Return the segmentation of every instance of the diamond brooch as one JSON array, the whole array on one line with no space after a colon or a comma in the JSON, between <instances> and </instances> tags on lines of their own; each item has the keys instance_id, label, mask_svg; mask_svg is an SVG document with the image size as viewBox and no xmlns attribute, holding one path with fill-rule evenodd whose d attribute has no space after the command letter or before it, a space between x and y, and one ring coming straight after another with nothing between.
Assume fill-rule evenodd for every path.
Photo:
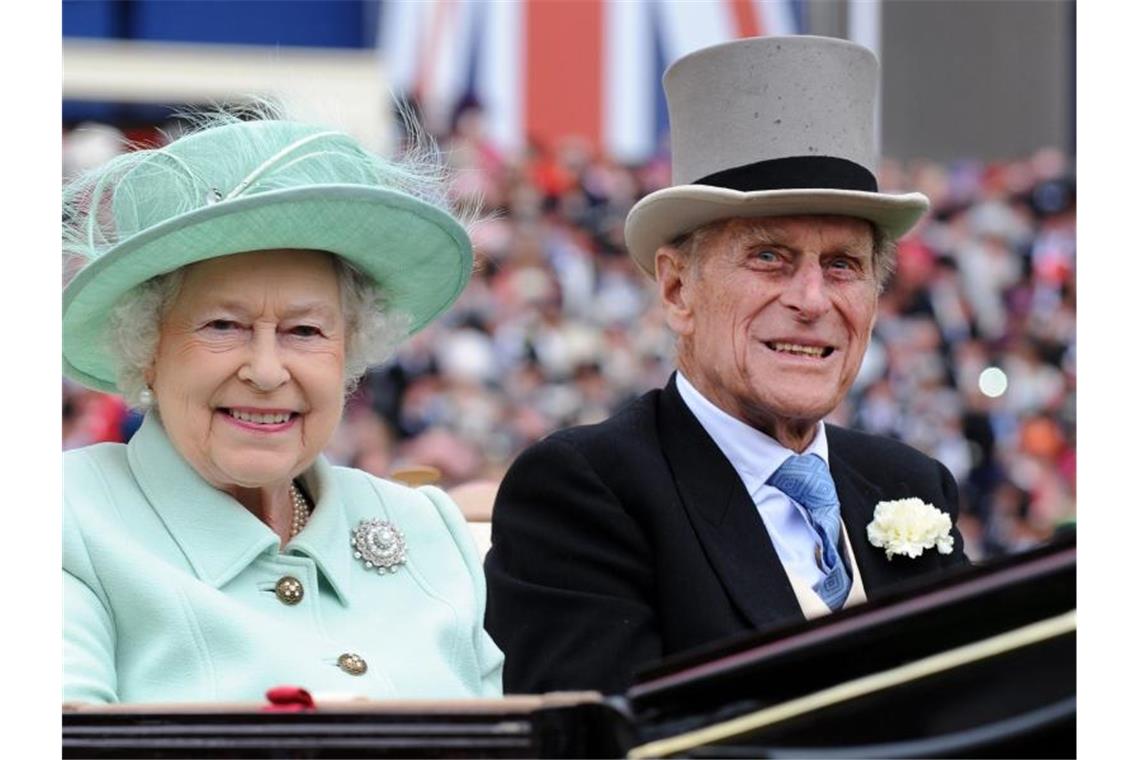
<instances>
[{"instance_id":1,"label":"diamond brooch","mask_svg":"<svg viewBox=\"0 0 1140 760\"><path fill-rule=\"evenodd\" d=\"M406 562L406 545L403 533L391 523L375 519L361 521L352 533L353 556L362 561L368 570L376 569L380 573L393 573Z\"/></svg>"}]
</instances>

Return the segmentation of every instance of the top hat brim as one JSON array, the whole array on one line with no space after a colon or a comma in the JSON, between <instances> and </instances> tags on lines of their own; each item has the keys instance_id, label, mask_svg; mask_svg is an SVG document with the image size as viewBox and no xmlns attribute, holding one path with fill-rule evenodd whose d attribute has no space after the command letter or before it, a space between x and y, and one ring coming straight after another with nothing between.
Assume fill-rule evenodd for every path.
<instances>
[{"instance_id":1,"label":"top hat brim","mask_svg":"<svg viewBox=\"0 0 1140 760\"><path fill-rule=\"evenodd\" d=\"M892 240L899 238L912 228L929 208L929 200L921 193L897 194L831 189L806 189L742 191L702 185L679 185L654 192L640 200L629 212L625 226L625 240L630 254L643 271L655 279L655 258L657 249L706 224L724 219L803 215L838 215L865 219L878 227Z\"/></svg>"},{"instance_id":2,"label":"top hat brim","mask_svg":"<svg viewBox=\"0 0 1140 760\"><path fill-rule=\"evenodd\" d=\"M127 239L83 268L65 289L63 300L63 365L66 376L98 390L117 393L116 370L106 350L106 328L112 308L129 290L151 278L203 260L249 251L277 249L324 250L342 257L378 284L385 297L385 308L410 315L413 333L450 307L468 282L472 267L472 247L464 228L449 215L427 203L397 191L353 185L324 185L272 191L211 205L174 218Z\"/></svg>"}]
</instances>

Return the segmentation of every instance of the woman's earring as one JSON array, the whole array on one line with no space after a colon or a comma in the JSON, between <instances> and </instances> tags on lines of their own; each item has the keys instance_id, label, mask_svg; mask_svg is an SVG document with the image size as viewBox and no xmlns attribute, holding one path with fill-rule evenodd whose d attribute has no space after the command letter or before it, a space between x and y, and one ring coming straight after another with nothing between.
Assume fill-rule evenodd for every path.
<instances>
[{"instance_id":1,"label":"woman's earring","mask_svg":"<svg viewBox=\"0 0 1140 760\"><path fill-rule=\"evenodd\" d=\"M154 395L152 390L148 386L139 392L139 401L141 406L149 408L154 403Z\"/></svg>"}]
</instances>

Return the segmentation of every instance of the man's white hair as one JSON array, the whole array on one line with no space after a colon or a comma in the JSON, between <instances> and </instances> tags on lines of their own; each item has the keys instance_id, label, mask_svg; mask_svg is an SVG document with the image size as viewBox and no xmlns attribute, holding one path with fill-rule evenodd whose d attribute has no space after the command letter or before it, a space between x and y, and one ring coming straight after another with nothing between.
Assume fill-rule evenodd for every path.
<instances>
[{"instance_id":1,"label":"man's white hair","mask_svg":"<svg viewBox=\"0 0 1140 760\"><path fill-rule=\"evenodd\" d=\"M108 352L116 363L118 388L129 405L141 406L141 392L147 388L146 376L155 359L163 320L178 294L184 279L185 267L146 281L123 296L112 311L108 327ZM389 358L410 332L411 318L408 314L387 309L381 288L340 256L331 255L338 283L341 307L346 326L345 361L345 394L352 391L369 366L381 363Z\"/></svg>"}]
</instances>

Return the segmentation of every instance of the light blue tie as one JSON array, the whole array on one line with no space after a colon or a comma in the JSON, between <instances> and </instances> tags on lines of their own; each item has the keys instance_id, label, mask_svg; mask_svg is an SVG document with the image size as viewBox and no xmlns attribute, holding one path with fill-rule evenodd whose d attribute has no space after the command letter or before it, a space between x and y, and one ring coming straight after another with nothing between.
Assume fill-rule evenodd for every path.
<instances>
[{"instance_id":1,"label":"light blue tie","mask_svg":"<svg viewBox=\"0 0 1140 760\"><path fill-rule=\"evenodd\" d=\"M833 611L842 606L850 591L851 581L838 549L841 532L839 503L835 487L826 463L817 454L805 455L794 455L785 460L767 482L805 508L811 526L819 536L823 545L822 558L822 569L826 576L812 587Z\"/></svg>"}]
</instances>

